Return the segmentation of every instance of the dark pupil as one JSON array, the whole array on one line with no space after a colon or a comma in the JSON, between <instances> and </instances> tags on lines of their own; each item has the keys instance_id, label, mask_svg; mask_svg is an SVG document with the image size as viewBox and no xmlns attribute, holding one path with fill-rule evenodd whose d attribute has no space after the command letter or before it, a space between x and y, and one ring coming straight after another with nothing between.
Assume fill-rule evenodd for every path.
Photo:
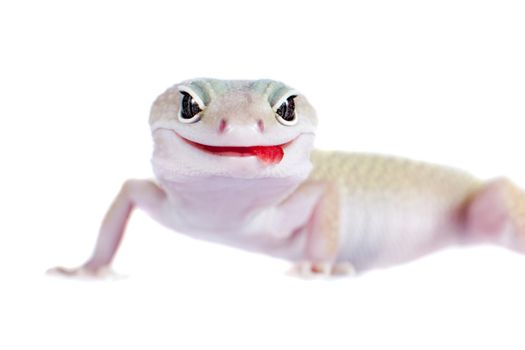
<instances>
[{"instance_id":1,"label":"dark pupil","mask_svg":"<svg viewBox=\"0 0 525 350\"><path fill-rule=\"evenodd\" d=\"M197 103L194 101L191 95L185 92L181 92L183 96L182 101L181 113L181 117L184 119L190 119L200 112L201 110Z\"/></svg>"},{"instance_id":2,"label":"dark pupil","mask_svg":"<svg viewBox=\"0 0 525 350\"><path fill-rule=\"evenodd\" d=\"M295 117L295 105L294 98L297 96L290 96L286 101L282 103L280 107L277 109L276 113L281 116L284 120L288 121L292 121Z\"/></svg>"}]
</instances>

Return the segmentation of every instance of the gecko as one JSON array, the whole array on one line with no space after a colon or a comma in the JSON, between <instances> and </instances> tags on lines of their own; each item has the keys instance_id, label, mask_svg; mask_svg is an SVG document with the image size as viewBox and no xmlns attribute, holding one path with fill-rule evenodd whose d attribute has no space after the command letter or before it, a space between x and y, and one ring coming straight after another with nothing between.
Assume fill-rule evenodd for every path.
<instances>
[{"instance_id":1,"label":"gecko","mask_svg":"<svg viewBox=\"0 0 525 350\"><path fill-rule=\"evenodd\" d=\"M484 181L457 169L392 156L315 150L314 142L318 120L315 110L301 93L281 82L270 80L224 80L199 78L181 82L169 88L153 102L149 120L154 147L151 160L155 180L129 180L125 182L102 222L93 253L85 263L75 268L56 267L52 271L66 275L99 275L110 267L123 237L127 222L134 209L141 209L161 224L182 234L288 260L300 276L325 276L353 274L410 261L448 246L491 242L520 252L525 249L525 193L505 177Z\"/></svg>"}]
</instances>

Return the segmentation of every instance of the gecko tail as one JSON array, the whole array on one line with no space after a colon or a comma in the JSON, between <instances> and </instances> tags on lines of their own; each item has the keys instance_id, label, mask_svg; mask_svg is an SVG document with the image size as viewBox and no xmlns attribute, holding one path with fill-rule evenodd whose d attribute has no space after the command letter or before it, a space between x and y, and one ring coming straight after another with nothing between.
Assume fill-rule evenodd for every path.
<instances>
[{"instance_id":1,"label":"gecko tail","mask_svg":"<svg viewBox=\"0 0 525 350\"><path fill-rule=\"evenodd\" d=\"M487 183L478 190L470 201L467 208L466 223L466 228L470 237L474 237L476 241L482 241L495 243L520 252L525 253L525 192L506 178L498 178Z\"/></svg>"}]
</instances>

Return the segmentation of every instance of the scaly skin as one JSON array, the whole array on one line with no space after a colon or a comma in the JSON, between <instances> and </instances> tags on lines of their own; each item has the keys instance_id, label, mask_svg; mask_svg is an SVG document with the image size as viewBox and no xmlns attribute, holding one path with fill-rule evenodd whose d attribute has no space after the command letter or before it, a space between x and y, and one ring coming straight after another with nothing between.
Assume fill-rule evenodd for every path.
<instances>
[{"instance_id":1,"label":"scaly skin","mask_svg":"<svg viewBox=\"0 0 525 350\"><path fill-rule=\"evenodd\" d=\"M308 181L334 182L341 198L339 211L345 214L346 219L338 234L333 234L339 241L339 259L352 261L355 267L360 270L377 266L387 266L394 263L409 260L459 239L464 222L463 211L469 200L481 186L481 182L469 175L453 169L422 163L400 158L373 155L315 151L312 156L314 169Z\"/></svg>"},{"instance_id":2,"label":"scaly skin","mask_svg":"<svg viewBox=\"0 0 525 350\"><path fill-rule=\"evenodd\" d=\"M79 268L56 268L52 271L68 275L98 275L107 270L116 253L131 211L137 207L149 213L155 220L181 233L287 259L296 263L295 271L304 276L315 275L346 274L408 261L451 244L494 242L522 252L524 245L522 237L525 230L525 194L508 180L500 179L485 183L458 170L392 157L334 152L312 151L317 119L314 109L302 95L281 83L269 80L249 81L225 81L209 79L194 79L174 86L158 97L152 107L150 121L155 148L151 159L157 181L131 180L125 183L103 221L93 256Z\"/></svg>"}]
</instances>

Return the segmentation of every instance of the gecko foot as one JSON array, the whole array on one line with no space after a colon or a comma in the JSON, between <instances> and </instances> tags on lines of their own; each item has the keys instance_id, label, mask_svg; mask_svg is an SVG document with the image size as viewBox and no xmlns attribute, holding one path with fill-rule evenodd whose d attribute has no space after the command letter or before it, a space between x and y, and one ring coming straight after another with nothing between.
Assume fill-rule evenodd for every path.
<instances>
[{"instance_id":1,"label":"gecko foot","mask_svg":"<svg viewBox=\"0 0 525 350\"><path fill-rule=\"evenodd\" d=\"M47 270L46 274L53 276L70 277L92 279L113 279L119 276L113 272L110 267L103 267L95 269L82 266L75 268L55 267Z\"/></svg>"},{"instance_id":2,"label":"gecko foot","mask_svg":"<svg viewBox=\"0 0 525 350\"><path fill-rule=\"evenodd\" d=\"M295 264L292 268L290 272L291 275L303 278L326 278L338 276L351 276L357 274L352 264L348 262L328 263L329 262L320 263L316 263L307 261L303 261Z\"/></svg>"}]
</instances>

